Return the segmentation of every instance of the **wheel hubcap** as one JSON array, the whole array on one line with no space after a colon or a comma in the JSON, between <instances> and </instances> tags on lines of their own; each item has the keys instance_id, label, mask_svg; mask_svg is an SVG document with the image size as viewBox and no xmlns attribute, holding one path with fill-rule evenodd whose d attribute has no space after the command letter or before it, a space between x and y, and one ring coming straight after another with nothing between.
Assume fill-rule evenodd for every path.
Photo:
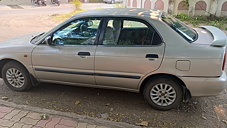
<instances>
[{"instance_id":1,"label":"wheel hubcap","mask_svg":"<svg viewBox=\"0 0 227 128\"><path fill-rule=\"evenodd\" d=\"M174 88L171 85L163 83L162 84L158 84L153 87L150 92L150 96L152 101L156 104L160 106L167 106L172 104L176 99L176 92Z\"/></svg>"},{"instance_id":2,"label":"wheel hubcap","mask_svg":"<svg viewBox=\"0 0 227 128\"><path fill-rule=\"evenodd\" d=\"M16 88L20 88L23 87L24 83L25 83L25 79L23 75L19 70L14 68L11 68L7 70L6 74L6 78L7 80L10 84L11 85Z\"/></svg>"}]
</instances>

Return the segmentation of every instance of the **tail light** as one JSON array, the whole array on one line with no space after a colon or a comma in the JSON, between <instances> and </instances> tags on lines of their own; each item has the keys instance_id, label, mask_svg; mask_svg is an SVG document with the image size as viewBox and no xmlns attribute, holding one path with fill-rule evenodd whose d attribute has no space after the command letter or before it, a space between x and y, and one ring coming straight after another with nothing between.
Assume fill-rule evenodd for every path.
<instances>
[{"instance_id":1,"label":"tail light","mask_svg":"<svg viewBox=\"0 0 227 128\"><path fill-rule=\"evenodd\" d=\"M222 72L225 68L226 58L226 53L225 53L223 61L222 70Z\"/></svg>"}]
</instances>

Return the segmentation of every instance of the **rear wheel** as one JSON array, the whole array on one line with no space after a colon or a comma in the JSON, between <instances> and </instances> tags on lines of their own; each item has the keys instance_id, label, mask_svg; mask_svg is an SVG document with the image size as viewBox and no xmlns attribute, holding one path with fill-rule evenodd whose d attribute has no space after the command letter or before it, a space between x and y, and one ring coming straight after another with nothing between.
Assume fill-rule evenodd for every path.
<instances>
[{"instance_id":1,"label":"rear wheel","mask_svg":"<svg viewBox=\"0 0 227 128\"><path fill-rule=\"evenodd\" d=\"M18 91L25 91L31 88L32 87L32 83L28 72L27 71L21 64L17 62L12 61L7 63L3 66L2 73L2 75L3 79L7 86L13 90Z\"/></svg>"},{"instance_id":2,"label":"rear wheel","mask_svg":"<svg viewBox=\"0 0 227 128\"><path fill-rule=\"evenodd\" d=\"M146 85L143 92L144 97L153 108L160 110L168 110L179 107L183 97L183 92L181 86L176 80L169 77L156 77L156 78L149 81Z\"/></svg>"}]
</instances>

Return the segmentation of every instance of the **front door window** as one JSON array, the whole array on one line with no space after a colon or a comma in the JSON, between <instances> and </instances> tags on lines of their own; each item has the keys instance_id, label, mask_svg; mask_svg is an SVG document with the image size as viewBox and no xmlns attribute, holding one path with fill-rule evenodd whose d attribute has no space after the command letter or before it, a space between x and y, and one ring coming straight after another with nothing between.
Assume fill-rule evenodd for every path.
<instances>
[{"instance_id":1,"label":"front door window","mask_svg":"<svg viewBox=\"0 0 227 128\"><path fill-rule=\"evenodd\" d=\"M55 45L94 45L96 37L98 30L99 25L101 20L99 19L93 18L89 18L91 19L82 19L71 22L68 24L63 28L55 32L53 35L52 41L53 41Z\"/></svg>"}]
</instances>

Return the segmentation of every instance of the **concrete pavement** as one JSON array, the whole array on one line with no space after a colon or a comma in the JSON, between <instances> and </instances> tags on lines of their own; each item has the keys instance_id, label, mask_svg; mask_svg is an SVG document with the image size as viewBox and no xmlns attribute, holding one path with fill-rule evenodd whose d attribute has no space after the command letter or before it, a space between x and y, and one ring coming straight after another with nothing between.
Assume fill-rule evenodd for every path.
<instances>
[{"instance_id":1,"label":"concrete pavement","mask_svg":"<svg viewBox=\"0 0 227 128\"><path fill-rule=\"evenodd\" d=\"M20 105L2 100L0 100L0 128L140 128L137 126L131 125L126 123L109 121L107 120L78 115L74 113L61 112L53 110L45 109L24 105Z\"/></svg>"}]
</instances>

